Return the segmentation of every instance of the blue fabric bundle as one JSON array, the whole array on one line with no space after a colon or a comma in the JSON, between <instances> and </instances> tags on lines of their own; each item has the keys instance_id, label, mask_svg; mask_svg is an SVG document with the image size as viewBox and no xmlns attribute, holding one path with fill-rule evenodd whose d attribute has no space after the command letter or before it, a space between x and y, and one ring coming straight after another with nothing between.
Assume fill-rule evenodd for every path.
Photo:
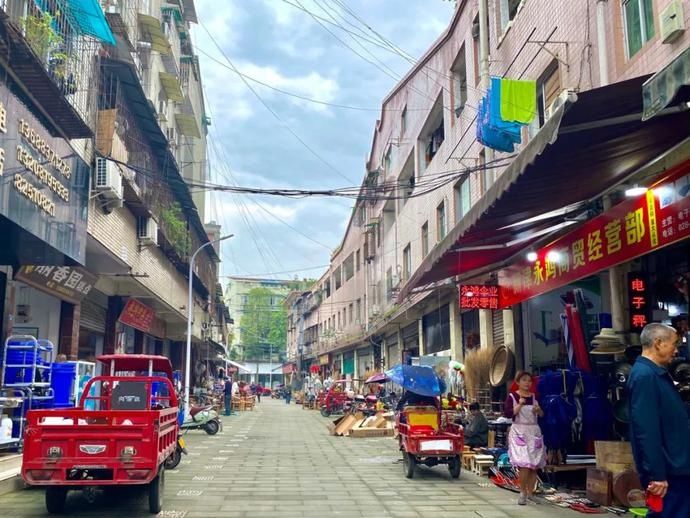
<instances>
[{"instance_id":1,"label":"blue fabric bundle","mask_svg":"<svg viewBox=\"0 0 690 518\"><path fill-rule=\"evenodd\" d=\"M577 410L575 404L560 395L549 395L542 398L542 406L544 413L544 417L540 419L539 423L544 437L544 442L547 448L552 449L563 449L570 445L571 441L571 429L572 421L577 417Z\"/></svg>"}]
</instances>

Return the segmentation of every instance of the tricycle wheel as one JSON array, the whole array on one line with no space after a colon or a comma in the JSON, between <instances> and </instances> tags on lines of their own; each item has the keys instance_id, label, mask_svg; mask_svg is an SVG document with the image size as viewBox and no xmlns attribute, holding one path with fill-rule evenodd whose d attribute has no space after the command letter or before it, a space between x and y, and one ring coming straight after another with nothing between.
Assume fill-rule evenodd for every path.
<instances>
[{"instance_id":1,"label":"tricycle wheel","mask_svg":"<svg viewBox=\"0 0 690 518\"><path fill-rule=\"evenodd\" d=\"M148 489L149 511L152 514L157 514L161 512L163 503L164 479L165 470L162 466L157 476L151 482Z\"/></svg>"},{"instance_id":2,"label":"tricycle wheel","mask_svg":"<svg viewBox=\"0 0 690 518\"><path fill-rule=\"evenodd\" d=\"M64 511L67 493L67 489L63 487L53 486L49 486L46 490L45 498L46 508L50 514L62 514Z\"/></svg>"},{"instance_id":3,"label":"tricycle wheel","mask_svg":"<svg viewBox=\"0 0 690 518\"><path fill-rule=\"evenodd\" d=\"M176 447L172 454L166 459L165 464L165 469L170 470L175 469L179 464L181 460L182 453L180 449Z\"/></svg>"},{"instance_id":4,"label":"tricycle wheel","mask_svg":"<svg viewBox=\"0 0 690 518\"><path fill-rule=\"evenodd\" d=\"M455 456L449 461L448 466L451 478L455 479L459 478L461 471L461 463L460 456Z\"/></svg>"},{"instance_id":5,"label":"tricycle wheel","mask_svg":"<svg viewBox=\"0 0 690 518\"><path fill-rule=\"evenodd\" d=\"M326 407L321 407L320 412L322 416L326 418L330 417L331 413Z\"/></svg>"},{"instance_id":6,"label":"tricycle wheel","mask_svg":"<svg viewBox=\"0 0 690 518\"><path fill-rule=\"evenodd\" d=\"M404 469L405 477L409 479L413 478L416 464L416 460L414 456L406 452L403 452L403 465Z\"/></svg>"},{"instance_id":7,"label":"tricycle wheel","mask_svg":"<svg viewBox=\"0 0 690 518\"><path fill-rule=\"evenodd\" d=\"M215 435L219 430L219 426L218 422L214 420L215 421L209 421L205 424L204 429L208 435Z\"/></svg>"}]
</instances>

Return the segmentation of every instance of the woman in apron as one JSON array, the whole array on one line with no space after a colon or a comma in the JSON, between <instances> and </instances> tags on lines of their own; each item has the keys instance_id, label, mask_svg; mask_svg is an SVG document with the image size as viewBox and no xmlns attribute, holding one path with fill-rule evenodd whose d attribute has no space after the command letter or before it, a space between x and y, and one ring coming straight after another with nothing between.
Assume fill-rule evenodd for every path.
<instances>
[{"instance_id":1,"label":"woman in apron","mask_svg":"<svg viewBox=\"0 0 690 518\"><path fill-rule=\"evenodd\" d=\"M530 373L522 371L514 378L519 390L509 393L504 405L504 413L506 417L514 419L508 437L508 452L512 466L519 469L520 495L518 505L526 505L528 499L532 499L536 483L537 471L546 465L546 456L542 433L536 420L544 414L531 390L532 378Z\"/></svg>"}]
</instances>

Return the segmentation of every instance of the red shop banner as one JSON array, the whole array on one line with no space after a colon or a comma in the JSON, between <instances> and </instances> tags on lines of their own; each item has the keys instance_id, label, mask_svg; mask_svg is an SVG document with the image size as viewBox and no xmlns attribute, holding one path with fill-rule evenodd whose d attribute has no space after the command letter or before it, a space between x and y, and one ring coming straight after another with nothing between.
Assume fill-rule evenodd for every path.
<instances>
[{"instance_id":1,"label":"red shop banner","mask_svg":"<svg viewBox=\"0 0 690 518\"><path fill-rule=\"evenodd\" d=\"M589 221L573 232L536 251L536 261L530 261L526 258L498 272L500 290L500 306L504 308L587 277L603 270L690 237L690 163L686 162L641 196L627 200Z\"/></svg>"},{"instance_id":2,"label":"red shop banner","mask_svg":"<svg viewBox=\"0 0 690 518\"><path fill-rule=\"evenodd\" d=\"M151 331L155 318L155 314L154 310L135 299L129 299L122 312L119 318L120 322L143 332L148 333Z\"/></svg>"}]
</instances>

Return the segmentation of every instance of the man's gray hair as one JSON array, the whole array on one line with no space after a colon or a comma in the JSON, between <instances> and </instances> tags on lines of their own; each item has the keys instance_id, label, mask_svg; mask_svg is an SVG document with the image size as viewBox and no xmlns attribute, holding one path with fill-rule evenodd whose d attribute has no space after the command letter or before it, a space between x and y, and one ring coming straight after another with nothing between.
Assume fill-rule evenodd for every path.
<instances>
[{"instance_id":1,"label":"man's gray hair","mask_svg":"<svg viewBox=\"0 0 690 518\"><path fill-rule=\"evenodd\" d=\"M674 328L668 325L659 323L652 323L645 326L641 333L640 338L641 344L643 348L649 348L654 342L654 340L658 338L662 340L669 338L670 335L675 335L676 331Z\"/></svg>"}]
</instances>

